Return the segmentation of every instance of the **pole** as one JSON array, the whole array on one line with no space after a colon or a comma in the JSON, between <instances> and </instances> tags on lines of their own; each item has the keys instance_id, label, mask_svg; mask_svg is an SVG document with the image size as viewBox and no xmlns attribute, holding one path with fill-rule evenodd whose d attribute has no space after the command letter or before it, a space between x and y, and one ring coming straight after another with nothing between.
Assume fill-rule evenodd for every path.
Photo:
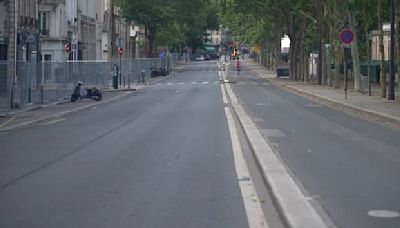
<instances>
[{"instance_id":1,"label":"pole","mask_svg":"<svg viewBox=\"0 0 400 228\"><path fill-rule=\"evenodd\" d=\"M390 37L391 35L390 42L390 75L389 86L388 99L391 100L395 100L395 63L394 65L395 59L395 0L391 0L391 30Z\"/></svg>"},{"instance_id":2,"label":"pole","mask_svg":"<svg viewBox=\"0 0 400 228\"><path fill-rule=\"evenodd\" d=\"M319 24L319 43L318 64L317 71L318 85L322 85L322 65L323 67L322 60L323 54L322 50L323 46L322 32L323 26L321 21Z\"/></svg>"},{"instance_id":3,"label":"pole","mask_svg":"<svg viewBox=\"0 0 400 228\"><path fill-rule=\"evenodd\" d=\"M121 82L122 78L122 54L119 54L119 83L120 87L122 84L122 80Z\"/></svg>"},{"instance_id":4,"label":"pole","mask_svg":"<svg viewBox=\"0 0 400 228\"><path fill-rule=\"evenodd\" d=\"M347 76L348 78L347 72L347 68L346 53L346 48L347 48L345 45L344 50L344 83L345 99L347 99L348 98L347 93L348 88L347 87L347 78L348 80Z\"/></svg>"}]
</instances>

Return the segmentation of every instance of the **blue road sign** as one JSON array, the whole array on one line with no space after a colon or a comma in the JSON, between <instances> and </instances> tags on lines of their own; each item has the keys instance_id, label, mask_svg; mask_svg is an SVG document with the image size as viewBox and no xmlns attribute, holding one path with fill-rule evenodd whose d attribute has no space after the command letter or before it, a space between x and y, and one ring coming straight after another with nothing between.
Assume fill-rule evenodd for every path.
<instances>
[{"instance_id":1,"label":"blue road sign","mask_svg":"<svg viewBox=\"0 0 400 228\"><path fill-rule=\"evenodd\" d=\"M347 44L351 44L353 42L354 38L354 34L352 30L348 29L345 29L341 31L340 36L340 41L341 39L342 43Z\"/></svg>"}]
</instances>

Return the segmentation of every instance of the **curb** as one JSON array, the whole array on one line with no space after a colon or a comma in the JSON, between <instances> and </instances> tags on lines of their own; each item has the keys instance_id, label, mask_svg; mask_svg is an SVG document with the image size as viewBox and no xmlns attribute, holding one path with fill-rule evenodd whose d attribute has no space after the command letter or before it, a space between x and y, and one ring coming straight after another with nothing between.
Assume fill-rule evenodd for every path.
<instances>
[{"instance_id":1,"label":"curb","mask_svg":"<svg viewBox=\"0 0 400 228\"><path fill-rule=\"evenodd\" d=\"M238 102L238 99L229 86L225 86L229 98L230 98L233 110L237 118L252 151L259 169L264 180L271 193L272 198L279 215L284 223L285 227L297 228L301 228L305 227L310 228L325 228L327 226L321 217L307 200L294 180L287 169L279 159L269 144L265 140L257 128L255 124L247 114L243 108Z\"/></svg>"},{"instance_id":2,"label":"curb","mask_svg":"<svg viewBox=\"0 0 400 228\"><path fill-rule=\"evenodd\" d=\"M400 117L395 116L384 113L377 111L370 110L365 108L350 104L341 102L325 96L316 94L293 87L282 82L277 81L273 79L263 77L261 73L255 70L250 68L253 72L257 73L260 77L266 80L272 84L293 92L299 95L310 99L321 104L326 105L336 110L341 111L359 118L373 122L383 126L392 128L393 129L400 129Z\"/></svg>"},{"instance_id":3,"label":"curb","mask_svg":"<svg viewBox=\"0 0 400 228\"><path fill-rule=\"evenodd\" d=\"M61 104L70 102L70 100L69 99L66 99L62 100L45 104L33 105L35 106L25 108L18 110L0 114L0 117L6 117L11 116L25 112L31 111L43 108L46 108L54 106ZM105 93L118 92L131 91L135 91L138 89L136 88L132 88L130 89L122 89L112 90L110 89L106 90L101 91Z\"/></svg>"},{"instance_id":4,"label":"curb","mask_svg":"<svg viewBox=\"0 0 400 228\"><path fill-rule=\"evenodd\" d=\"M45 108L61 104L69 102L69 100L67 99L59 101L58 101L46 104L36 105L31 107L20 109L22 110L13 111L1 114L0 113L0 117L6 117L11 116L25 112L31 111L43 108Z\"/></svg>"},{"instance_id":5,"label":"curb","mask_svg":"<svg viewBox=\"0 0 400 228\"><path fill-rule=\"evenodd\" d=\"M16 125L3 128L0 129L0 132L3 132L30 125L39 122L54 118L56 118L72 113L80 111L99 105L108 103L122 98L130 95L134 92L133 91L129 91L125 94L124 94L111 98L111 99L98 102L86 105L73 109L66 111L60 112L52 115L37 119L17 124ZM68 102L70 101L64 101L64 103Z\"/></svg>"}]
</instances>

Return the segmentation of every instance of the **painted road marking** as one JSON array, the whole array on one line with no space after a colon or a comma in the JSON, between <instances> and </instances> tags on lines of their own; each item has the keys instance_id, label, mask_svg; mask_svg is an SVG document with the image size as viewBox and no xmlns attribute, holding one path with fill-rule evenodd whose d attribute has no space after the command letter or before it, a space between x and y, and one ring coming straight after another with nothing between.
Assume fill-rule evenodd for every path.
<instances>
[{"instance_id":1,"label":"painted road marking","mask_svg":"<svg viewBox=\"0 0 400 228\"><path fill-rule=\"evenodd\" d=\"M372 210L368 212L368 215L372 217L385 218L395 218L400 217L400 213L395 211L387 210Z\"/></svg>"},{"instance_id":2,"label":"painted road marking","mask_svg":"<svg viewBox=\"0 0 400 228\"><path fill-rule=\"evenodd\" d=\"M198 83L197 82L193 82L190 84L194 85Z\"/></svg>"},{"instance_id":3,"label":"painted road marking","mask_svg":"<svg viewBox=\"0 0 400 228\"><path fill-rule=\"evenodd\" d=\"M223 84L221 84L221 90L223 98L223 100L224 104L228 104L226 93L225 89L224 88Z\"/></svg>"},{"instance_id":4,"label":"painted road marking","mask_svg":"<svg viewBox=\"0 0 400 228\"><path fill-rule=\"evenodd\" d=\"M1 124L0 123L0 128L4 127L5 126L15 120L17 118L14 116L12 117Z\"/></svg>"},{"instance_id":5,"label":"painted road marking","mask_svg":"<svg viewBox=\"0 0 400 228\"><path fill-rule=\"evenodd\" d=\"M266 106L273 105L271 103L256 103L256 106Z\"/></svg>"},{"instance_id":6,"label":"painted road marking","mask_svg":"<svg viewBox=\"0 0 400 228\"><path fill-rule=\"evenodd\" d=\"M261 202L258 197L246 163L244 157L239 140L237 133L237 129L234 122L232 114L229 108L225 106L225 112L228 123L234 157L235 167L241 193L247 216L249 228L264 228L268 227L266 220L261 207L260 202Z\"/></svg>"},{"instance_id":7,"label":"painted road marking","mask_svg":"<svg viewBox=\"0 0 400 228\"><path fill-rule=\"evenodd\" d=\"M57 118L59 119L55 119L41 124L39 125L46 126L51 125L65 120L67 118Z\"/></svg>"},{"instance_id":8,"label":"painted road marking","mask_svg":"<svg viewBox=\"0 0 400 228\"><path fill-rule=\"evenodd\" d=\"M170 83L166 83L166 85L173 85L175 84L168 82Z\"/></svg>"},{"instance_id":9,"label":"painted road marking","mask_svg":"<svg viewBox=\"0 0 400 228\"><path fill-rule=\"evenodd\" d=\"M178 83L178 85L184 85L185 83L186 82L182 82Z\"/></svg>"},{"instance_id":10,"label":"painted road marking","mask_svg":"<svg viewBox=\"0 0 400 228\"><path fill-rule=\"evenodd\" d=\"M208 84L210 82L202 82L202 84Z\"/></svg>"}]
</instances>

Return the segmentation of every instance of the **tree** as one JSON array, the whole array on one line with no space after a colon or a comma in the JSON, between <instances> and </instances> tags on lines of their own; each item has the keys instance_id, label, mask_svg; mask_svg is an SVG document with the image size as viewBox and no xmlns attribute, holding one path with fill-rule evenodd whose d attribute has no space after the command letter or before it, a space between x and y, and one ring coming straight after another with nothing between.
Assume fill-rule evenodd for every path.
<instances>
[{"instance_id":1,"label":"tree","mask_svg":"<svg viewBox=\"0 0 400 228\"><path fill-rule=\"evenodd\" d=\"M189 1L185 0L115 0L116 4L122 9L122 16L126 19L145 26L146 28L146 36L149 42L149 50L151 56L155 56L155 45L169 46L178 49L186 45L195 49L201 47L202 43L203 33L206 29L218 28L217 3L215 0L193 0Z\"/></svg>"},{"instance_id":2,"label":"tree","mask_svg":"<svg viewBox=\"0 0 400 228\"><path fill-rule=\"evenodd\" d=\"M385 60L384 62L385 57L384 52L383 33L382 14L382 4L381 0L378 0L377 5L378 11L377 9L377 14L379 30L379 45L381 61L380 65L381 69L381 78L380 78L382 90L381 96L382 98L386 98L386 79Z\"/></svg>"}]
</instances>

